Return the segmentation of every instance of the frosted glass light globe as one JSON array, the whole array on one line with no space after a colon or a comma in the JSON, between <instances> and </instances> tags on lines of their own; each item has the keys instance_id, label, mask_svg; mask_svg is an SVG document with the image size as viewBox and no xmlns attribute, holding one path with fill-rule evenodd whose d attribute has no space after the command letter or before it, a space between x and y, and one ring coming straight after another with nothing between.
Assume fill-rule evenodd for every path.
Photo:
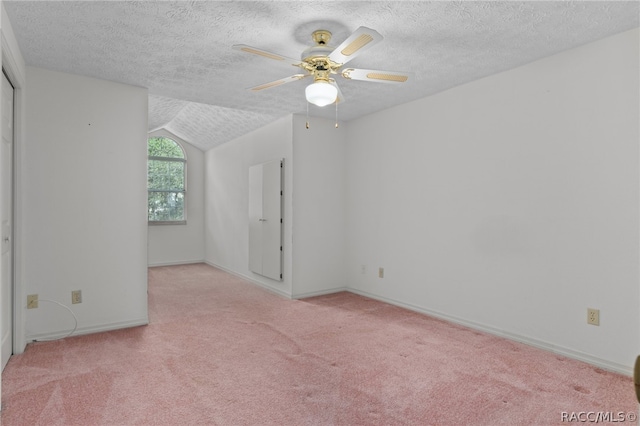
<instances>
[{"instance_id":1,"label":"frosted glass light globe","mask_svg":"<svg viewBox=\"0 0 640 426\"><path fill-rule=\"evenodd\" d=\"M327 82L323 81L318 81L306 87L305 92L306 97L307 101L318 106L322 107L330 104L335 102L337 97L337 88Z\"/></svg>"}]
</instances>

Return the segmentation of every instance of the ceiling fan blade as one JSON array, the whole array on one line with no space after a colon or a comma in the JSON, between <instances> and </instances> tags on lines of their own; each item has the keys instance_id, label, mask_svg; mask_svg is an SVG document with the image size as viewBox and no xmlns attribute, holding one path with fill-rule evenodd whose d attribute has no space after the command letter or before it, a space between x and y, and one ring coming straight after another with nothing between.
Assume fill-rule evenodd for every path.
<instances>
[{"instance_id":1,"label":"ceiling fan blade","mask_svg":"<svg viewBox=\"0 0 640 426\"><path fill-rule=\"evenodd\" d=\"M290 64L296 66L300 65L302 61L298 59L291 58L254 47L242 44L237 44L232 46L234 49L253 54Z\"/></svg>"},{"instance_id":2,"label":"ceiling fan blade","mask_svg":"<svg viewBox=\"0 0 640 426\"><path fill-rule=\"evenodd\" d=\"M330 84L332 84L336 88L338 92L337 93L336 103L341 104L339 103L344 103L346 99L345 98L338 84L337 83L334 79L330 79Z\"/></svg>"},{"instance_id":3,"label":"ceiling fan blade","mask_svg":"<svg viewBox=\"0 0 640 426\"><path fill-rule=\"evenodd\" d=\"M412 73L363 69L348 68L342 71L342 76L347 79L368 81L375 82L396 84L405 82L412 78Z\"/></svg>"},{"instance_id":4,"label":"ceiling fan blade","mask_svg":"<svg viewBox=\"0 0 640 426\"><path fill-rule=\"evenodd\" d=\"M384 38L375 30L365 27L360 27L355 31L342 43L332 52L329 54L329 58L336 63L343 64L354 58L358 55L379 42Z\"/></svg>"},{"instance_id":5,"label":"ceiling fan blade","mask_svg":"<svg viewBox=\"0 0 640 426\"><path fill-rule=\"evenodd\" d=\"M259 91L267 89L278 86L295 81L297 81L310 76L310 74L304 75L306 74L298 74L278 80L267 83L257 86L249 88L248 90L255 91Z\"/></svg>"}]
</instances>

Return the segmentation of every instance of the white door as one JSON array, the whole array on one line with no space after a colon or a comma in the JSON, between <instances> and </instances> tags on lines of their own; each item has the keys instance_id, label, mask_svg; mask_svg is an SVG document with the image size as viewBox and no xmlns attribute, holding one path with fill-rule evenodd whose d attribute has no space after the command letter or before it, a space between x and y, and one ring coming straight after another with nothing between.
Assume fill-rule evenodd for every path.
<instances>
[{"instance_id":1,"label":"white door","mask_svg":"<svg viewBox=\"0 0 640 426\"><path fill-rule=\"evenodd\" d=\"M251 166L249 170L249 269L256 273L275 280L282 280L282 184L283 162L279 160L272 162Z\"/></svg>"},{"instance_id":2,"label":"white door","mask_svg":"<svg viewBox=\"0 0 640 426\"><path fill-rule=\"evenodd\" d=\"M3 370L12 353L13 305L13 186L13 123L14 89L6 76L2 72L2 104L0 109L2 117L2 140L0 144L0 241L1 248L0 281L0 299L1 362Z\"/></svg>"},{"instance_id":3,"label":"white door","mask_svg":"<svg viewBox=\"0 0 640 426\"><path fill-rule=\"evenodd\" d=\"M282 280L282 213L281 215L282 191L281 179L282 171L282 161L274 161L263 164L263 190L262 201L263 205L262 240L262 275L275 280Z\"/></svg>"}]
</instances>

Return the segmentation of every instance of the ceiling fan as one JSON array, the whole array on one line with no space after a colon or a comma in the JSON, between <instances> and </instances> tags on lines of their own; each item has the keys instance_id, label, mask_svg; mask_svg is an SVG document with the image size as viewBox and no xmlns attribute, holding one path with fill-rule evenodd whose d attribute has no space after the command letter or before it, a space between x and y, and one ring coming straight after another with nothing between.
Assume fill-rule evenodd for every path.
<instances>
[{"instance_id":1,"label":"ceiling fan","mask_svg":"<svg viewBox=\"0 0 640 426\"><path fill-rule=\"evenodd\" d=\"M336 48L329 46L332 34L326 30L317 30L312 33L312 37L316 44L303 51L300 59L291 58L261 49L242 44L233 45L234 49L290 64L301 68L305 72L250 88L248 90L257 91L267 89L309 77L313 77L313 83L306 87L305 92L307 101L318 106L324 106L334 103L343 102L344 98L333 76L340 75L345 79L397 84L405 83L411 77L410 73L350 68L345 68L344 65L361 53L381 41L383 37L375 30L361 26Z\"/></svg>"}]
</instances>

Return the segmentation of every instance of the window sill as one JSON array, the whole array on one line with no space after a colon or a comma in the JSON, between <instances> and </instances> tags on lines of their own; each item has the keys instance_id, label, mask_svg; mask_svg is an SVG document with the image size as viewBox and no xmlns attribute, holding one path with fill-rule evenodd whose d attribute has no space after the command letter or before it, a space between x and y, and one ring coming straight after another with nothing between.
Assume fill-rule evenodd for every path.
<instances>
[{"instance_id":1,"label":"window sill","mask_svg":"<svg viewBox=\"0 0 640 426\"><path fill-rule=\"evenodd\" d=\"M187 224L186 220L182 220L184 221L148 221L148 225L150 226L163 225L185 225Z\"/></svg>"}]
</instances>

